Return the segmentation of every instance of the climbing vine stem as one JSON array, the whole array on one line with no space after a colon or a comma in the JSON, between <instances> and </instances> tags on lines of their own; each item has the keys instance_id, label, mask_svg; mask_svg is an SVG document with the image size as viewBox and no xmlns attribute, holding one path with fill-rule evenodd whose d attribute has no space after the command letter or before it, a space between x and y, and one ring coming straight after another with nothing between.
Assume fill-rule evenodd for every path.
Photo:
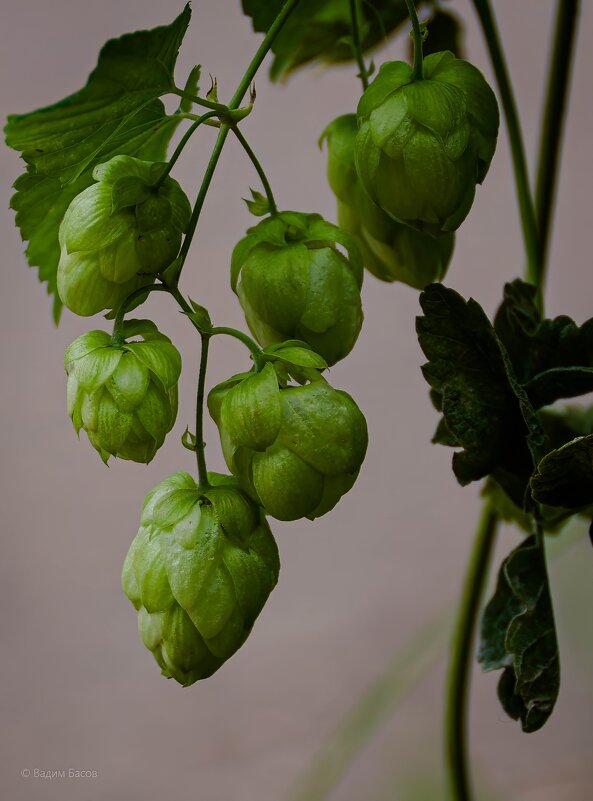
<instances>
[{"instance_id":1,"label":"climbing vine stem","mask_svg":"<svg viewBox=\"0 0 593 801\"><path fill-rule=\"evenodd\" d=\"M253 164L263 186L268 202L269 209L271 216L277 215L277 207L271 187L264 170L256 155L237 125L233 125L231 129Z\"/></svg>"},{"instance_id":2,"label":"climbing vine stem","mask_svg":"<svg viewBox=\"0 0 593 801\"><path fill-rule=\"evenodd\" d=\"M481 24L493 67L506 120L514 171L516 189L526 257L526 280L538 288L537 301L541 308L542 300L540 283L541 263L539 239L534 205L531 193L521 127L508 70L497 27L489 0L472 0Z\"/></svg>"},{"instance_id":3,"label":"climbing vine stem","mask_svg":"<svg viewBox=\"0 0 593 801\"><path fill-rule=\"evenodd\" d=\"M422 34L415 6L414 0L406 0L406 5L409 13L412 26L413 49L414 55L413 63L412 80L419 80L423 78L423 43Z\"/></svg>"},{"instance_id":4,"label":"climbing vine stem","mask_svg":"<svg viewBox=\"0 0 593 801\"><path fill-rule=\"evenodd\" d=\"M369 84L369 72L366 66L363 55L360 34L359 0L350 0L350 7L352 34L352 42L354 55L359 69L358 77L360 77L364 92Z\"/></svg>"},{"instance_id":5,"label":"climbing vine stem","mask_svg":"<svg viewBox=\"0 0 593 801\"><path fill-rule=\"evenodd\" d=\"M558 0L557 7L556 28L552 56L549 66L548 83L542 126L537 173L535 201L539 232L540 262L539 279L541 291L543 292L548 260L550 236L558 170L564 127L565 110L568 98L568 92L579 11L579 0Z\"/></svg>"},{"instance_id":6,"label":"climbing vine stem","mask_svg":"<svg viewBox=\"0 0 593 801\"><path fill-rule=\"evenodd\" d=\"M201 349L197 391L196 414L196 433L195 448L197 463L199 483L203 489L209 486L208 476L205 458L205 446L203 428L205 385L210 338L210 334L201 332Z\"/></svg>"}]
</instances>

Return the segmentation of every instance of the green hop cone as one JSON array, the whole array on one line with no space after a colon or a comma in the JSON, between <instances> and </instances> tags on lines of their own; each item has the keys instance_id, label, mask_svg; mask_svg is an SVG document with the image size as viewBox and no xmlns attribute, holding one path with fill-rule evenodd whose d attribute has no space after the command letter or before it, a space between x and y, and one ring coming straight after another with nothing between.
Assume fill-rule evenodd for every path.
<instances>
[{"instance_id":1,"label":"green hop cone","mask_svg":"<svg viewBox=\"0 0 593 801\"><path fill-rule=\"evenodd\" d=\"M456 230L468 214L474 199L476 184L484 180L495 150L499 121L498 106L493 92L478 69L447 51L426 56L423 63L424 75L422 79L412 80L412 68L402 61L385 63L360 100L357 111L359 124L355 150L356 168L362 184L376 203L391 217L433 235Z\"/></svg>"},{"instance_id":2,"label":"green hop cone","mask_svg":"<svg viewBox=\"0 0 593 801\"><path fill-rule=\"evenodd\" d=\"M116 309L130 293L139 287L153 282L155 275L166 268L176 257L191 214L189 201L177 182L168 176L157 188L157 183L166 165L144 161L128 156L116 156L108 162L98 165L93 172L95 183L76 196L65 213L59 232L61 254L57 273L58 291L64 304L76 314L87 317L106 309Z\"/></svg>"},{"instance_id":3,"label":"green hop cone","mask_svg":"<svg viewBox=\"0 0 593 801\"><path fill-rule=\"evenodd\" d=\"M77 433L84 429L92 445L106 463L110 455L143 463L150 462L174 424L177 412L177 385L181 369L181 357L169 339L158 331L155 325L147 320L129 320L124 323L123 331L125 338L141 336L143 341L125 341L121 347L113 345L111 337L106 331L94 330L81 335L67 348L64 359L65 368L68 375L68 411Z\"/></svg>"},{"instance_id":4,"label":"green hop cone","mask_svg":"<svg viewBox=\"0 0 593 801\"><path fill-rule=\"evenodd\" d=\"M331 365L345 357L353 348L361 328L363 318L360 295L363 267L357 247L349 235L317 214L307 214L288 211L265 219L249 230L246 237L237 244L232 255L231 283L240 300L250 330L261 346L292 339L304 340ZM338 249L338 245L346 250L347 256Z\"/></svg>"},{"instance_id":5,"label":"green hop cone","mask_svg":"<svg viewBox=\"0 0 593 801\"><path fill-rule=\"evenodd\" d=\"M356 172L354 156L355 142L358 128L355 114L349 114L336 118L323 132L321 139L327 141L328 155L328 180L337 200L339 226L353 237L360 250L365 267L379 279L390 282L399 281L421 290L429 283L440 280L444 277L452 255L455 237L453 232L436 238L394 220L382 211L370 197L363 187Z\"/></svg>"},{"instance_id":6,"label":"green hop cone","mask_svg":"<svg viewBox=\"0 0 593 801\"><path fill-rule=\"evenodd\" d=\"M301 386L282 386L275 368L270 362L259 373L244 373L218 385L209 393L208 408L219 429L224 456L230 471L240 478L245 489L270 515L281 520L292 520L304 517L313 519L330 511L355 482L366 452L368 438L365 418L353 399L345 392L334 389L315 370L312 382Z\"/></svg>"},{"instance_id":7,"label":"green hop cone","mask_svg":"<svg viewBox=\"0 0 593 801\"><path fill-rule=\"evenodd\" d=\"M276 543L260 509L244 495L234 477L209 474L210 487L204 488L197 485L189 474L179 471L158 484L147 496L144 502L140 527L125 560L122 577L123 590L138 611L139 632L146 647L152 652L164 675L186 686L211 675L243 644L277 581L279 570L279 559Z\"/></svg>"}]
</instances>

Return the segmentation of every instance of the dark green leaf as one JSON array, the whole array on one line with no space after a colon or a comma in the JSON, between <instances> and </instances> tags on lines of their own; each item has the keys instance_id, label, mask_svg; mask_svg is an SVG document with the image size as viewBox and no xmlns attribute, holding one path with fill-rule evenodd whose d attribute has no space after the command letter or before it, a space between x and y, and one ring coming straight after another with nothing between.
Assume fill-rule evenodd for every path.
<instances>
[{"instance_id":1,"label":"dark green leaf","mask_svg":"<svg viewBox=\"0 0 593 801\"><path fill-rule=\"evenodd\" d=\"M183 12L171 25L125 35L118 39L111 40L103 47L96 67L82 90L49 107L28 114L10 116L6 129L7 144L22 153L25 161L34 167L37 173L59 177L62 183L75 179L103 154L114 149L114 144L127 140L132 132L135 137L150 135L154 124L162 114L162 105L155 105L154 101L174 86L173 73L179 47L189 23L191 12L187 5ZM149 108L149 114L138 115Z\"/></svg>"},{"instance_id":2,"label":"dark green leaf","mask_svg":"<svg viewBox=\"0 0 593 801\"><path fill-rule=\"evenodd\" d=\"M354 61L349 0L301 0L279 34L272 47L274 58L270 71L272 81L284 78L296 69L311 62L319 61L327 63ZM359 24L362 47L365 52L385 40L388 35L409 19L404 0L364 0L359 6ZM282 7L285 0L241 0L244 13L252 18L254 30L258 32L267 32Z\"/></svg>"},{"instance_id":3,"label":"dark green leaf","mask_svg":"<svg viewBox=\"0 0 593 801\"><path fill-rule=\"evenodd\" d=\"M81 91L50 107L24 115L10 116L6 128L6 142L21 153L28 165L26 173L17 179L11 203L22 238L29 242L26 253L29 264L38 267L40 280L48 283L48 292L54 295L54 318L58 321L62 305L56 291L56 272L59 259L58 228L71 199L92 183L91 172L96 163L107 160L117 154L126 154L149 160L164 161L169 141L180 119L166 115L163 104L156 98L170 89L177 50L188 24L190 12L187 7L172 25L127 35L107 43L101 52L98 65Z\"/></svg>"},{"instance_id":4,"label":"dark green leaf","mask_svg":"<svg viewBox=\"0 0 593 801\"><path fill-rule=\"evenodd\" d=\"M523 495L534 465L546 451L545 436L525 394L515 379L507 354L482 308L473 300L465 301L458 293L439 284L432 284L420 295L420 302L425 315L417 319L417 331L420 344L429 361L422 368L424 376L434 391L442 397L442 409L449 438L464 450L454 454L453 469L460 483L466 484L492 473L518 506L523 506ZM436 433L441 443L447 439L442 429Z\"/></svg>"},{"instance_id":5,"label":"dark green leaf","mask_svg":"<svg viewBox=\"0 0 593 801\"><path fill-rule=\"evenodd\" d=\"M593 434L572 440L559 448L548 453L539 463L531 481L532 494L536 502L570 509L576 509L593 504Z\"/></svg>"},{"instance_id":6,"label":"dark green leaf","mask_svg":"<svg viewBox=\"0 0 593 801\"><path fill-rule=\"evenodd\" d=\"M552 404L560 398L571 398L580 396L593 391L593 367L555 367L538 374L524 384L525 390L535 409Z\"/></svg>"},{"instance_id":7,"label":"dark green leaf","mask_svg":"<svg viewBox=\"0 0 593 801\"><path fill-rule=\"evenodd\" d=\"M534 408L540 408L562 398L575 397L593 390L593 320L589 320L579 327L568 316L560 316L553 319L542 319L535 303L536 291L534 287L519 280L505 286L504 299L494 321L495 330L507 350L517 377L523 385Z\"/></svg>"},{"instance_id":8,"label":"dark green leaf","mask_svg":"<svg viewBox=\"0 0 593 801\"><path fill-rule=\"evenodd\" d=\"M542 727L550 716L557 698L559 689L559 657L553 612L543 549L537 543L535 537L530 537L511 553L502 564L495 593L485 610L482 622L479 658L484 670L504 669L498 690L503 709L515 720L520 719L524 732L533 732Z\"/></svg>"}]
</instances>

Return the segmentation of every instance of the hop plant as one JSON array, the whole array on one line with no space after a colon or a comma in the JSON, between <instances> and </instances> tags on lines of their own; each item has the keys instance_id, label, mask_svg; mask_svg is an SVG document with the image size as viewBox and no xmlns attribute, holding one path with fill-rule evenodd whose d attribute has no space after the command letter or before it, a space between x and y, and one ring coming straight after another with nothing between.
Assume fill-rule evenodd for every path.
<instances>
[{"instance_id":1,"label":"hop plant","mask_svg":"<svg viewBox=\"0 0 593 801\"><path fill-rule=\"evenodd\" d=\"M122 577L123 590L138 611L138 628L145 646L153 653L163 675L187 686L214 673L244 642L278 579L279 561L276 543L260 509L244 495L235 478L209 473L210 487L199 487L188 473L177 472L158 484L147 496L144 502L140 527L125 560Z\"/></svg>"},{"instance_id":2,"label":"hop plant","mask_svg":"<svg viewBox=\"0 0 593 801\"><path fill-rule=\"evenodd\" d=\"M479 70L447 51L426 56L423 63L424 77L413 81L412 67L401 61L385 63L361 98L357 110L359 125L355 149L356 167L361 182L374 201L392 218L434 235L455 230L463 222L473 203L476 185L484 180L495 150L499 121L498 107L494 94Z\"/></svg>"},{"instance_id":3,"label":"hop plant","mask_svg":"<svg viewBox=\"0 0 593 801\"><path fill-rule=\"evenodd\" d=\"M455 237L454 233L444 234L437 238L418 231L405 224L395 221L379 208L364 189L356 173L354 153L355 143L358 128L356 115L348 114L335 119L323 132L321 139L327 141L328 155L328 180L337 200L339 226L353 237L362 255L364 266L379 279L390 282L400 281L418 289L444 277L452 255Z\"/></svg>"},{"instance_id":4,"label":"hop plant","mask_svg":"<svg viewBox=\"0 0 593 801\"><path fill-rule=\"evenodd\" d=\"M209 394L208 403L209 410L219 429L224 456L231 472L240 478L245 489L269 514L281 520L292 520L304 517L313 519L330 511L355 482L366 452L368 438L365 418L353 399L345 392L332 388L316 370L309 373L312 380L303 386L283 386L274 365L268 362L260 372L240 374L214 388Z\"/></svg>"},{"instance_id":5,"label":"hop plant","mask_svg":"<svg viewBox=\"0 0 593 801\"><path fill-rule=\"evenodd\" d=\"M67 392L69 413L76 431L85 430L92 445L106 463L110 455L143 463L150 462L174 424L177 411L177 385L181 369L181 358L173 343L149 320L131 320L124 323L123 332L125 337L141 336L143 341L126 341L121 345L114 345L110 335L100 330L89 331L76 339L66 350L64 362L68 378Z\"/></svg>"},{"instance_id":6,"label":"hop plant","mask_svg":"<svg viewBox=\"0 0 593 801\"><path fill-rule=\"evenodd\" d=\"M80 316L89 316L105 309L116 309L132 291L153 281L155 275L166 268L176 257L191 214L189 201L177 182L168 176L159 183L165 165L141 160L127 156L116 156L109 161L94 167L93 176L96 182L75 197L68 207L59 230L60 257L57 276L58 290L63 303Z\"/></svg>"},{"instance_id":7,"label":"hop plant","mask_svg":"<svg viewBox=\"0 0 593 801\"><path fill-rule=\"evenodd\" d=\"M346 356L353 348L361 328L363 318L360 295L363 269L358 249L350 236L318 215L295 212L283 212L263 220L247 232L247 236L238 243L233 252L231 271L232 286L238 296L251 331L260 344L265 345L290 339L304 340L331 365ZM346 256L337 248L338 244L346 250Z\"/></svg>"}]
</instances>

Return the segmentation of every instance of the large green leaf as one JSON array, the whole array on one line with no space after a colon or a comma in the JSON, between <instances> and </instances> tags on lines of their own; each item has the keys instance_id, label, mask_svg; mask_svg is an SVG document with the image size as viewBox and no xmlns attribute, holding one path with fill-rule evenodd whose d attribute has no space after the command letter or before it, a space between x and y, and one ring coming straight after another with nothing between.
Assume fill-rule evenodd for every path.
<instances>
[{"instance_id":1,"label":"large green leaf","mask_svg":"<svg viewBox=\"0 0 593 801\"><path fill-rule=\"evenodd\" d=\"M535 303L536 291L534 286L517 280L505 286L504 299L497 313L494 323L495 330L507 350L515 372L535 408L540 408L562 398L571 398L593 391L593 318L579 327L568 316L560 316L553 319L542 319Z\"/></svg>"},{"instance_id":2,"label":"large green leaf","mask_svg":"<svg viewBox=\"0 0 593 801\"><path fill-rule=\"evenodd\" d=\"M530 537L511 553L502 564L495 593L487 606L482 620L479 659L485 671L503 669L498 689L499 698L503 707L509 716L516 720L520 719L524 732L533 732L542 727L550 716L558 695L560 676L558 646L543 547L538 544L535 537Z\"/></svg>"},{"instance_id":3,"label":"large green leaf","mask_svg":"<svg viewBox=\"0 0 593 801\"><path fill-rule=\"evenodd\" d=\"M134 33L109 41L101 51L98 64L82 90L49 107L26 114L10 116L5 130L7 144L20 152L27 165L27 172L15 181L16 192L11 201L23 239L29 242L26 253L30 266L38 266L40 280L48 283L48 292L54 295L54 318L59 319L61 303L56 291L56 274L59 257L58 228L71 199L92 182L91 171L96 164L118 154L127 154L150 160L165 160L168 143L180 119L176 116L168 116L159 98L174 86L173 73L179 47L188 25L191 11L187 5L183 12L171 25Z\"/></svg>"},{"instance_id":4,"label":"large green leaf","mask_svg":"<svg viewBox=\"0 0 593 801\"><path fill-rule=\"evenodd\" d=\"M351 61L355 58L352 44L350 6L349 0L302 0L293 13L272 45L274 57L269 76L274 80L285 78L296 69L314 61L329 63ZM404 0L358 0L358 15L362 49L366 51L377 45L409 18ZM255 32L264 32L268 30L284 4L284 0L241 0L244 13L251 17Z\"/></svg>"},{"instance_id":5,"label":"large green leaf","mask_svg":"<svg viewBox=\"0 0 593 801\"><path fill-rule=\"evenodd\" d=\"M523 506L523 496L534 465L547 451L546 439L538 420L524 392L517 382L506 352L481 306L474 300L465 301L458 293L440 284L432 284L420 295L420 302L425 316L417 318L417 331L420 344L429 361L422 368L424 376L440 400L444 421L437 432L436 441L463 448L453 456L453 471L462 485L492 474L518 506Z\"/></svg>"}]
</instances>

